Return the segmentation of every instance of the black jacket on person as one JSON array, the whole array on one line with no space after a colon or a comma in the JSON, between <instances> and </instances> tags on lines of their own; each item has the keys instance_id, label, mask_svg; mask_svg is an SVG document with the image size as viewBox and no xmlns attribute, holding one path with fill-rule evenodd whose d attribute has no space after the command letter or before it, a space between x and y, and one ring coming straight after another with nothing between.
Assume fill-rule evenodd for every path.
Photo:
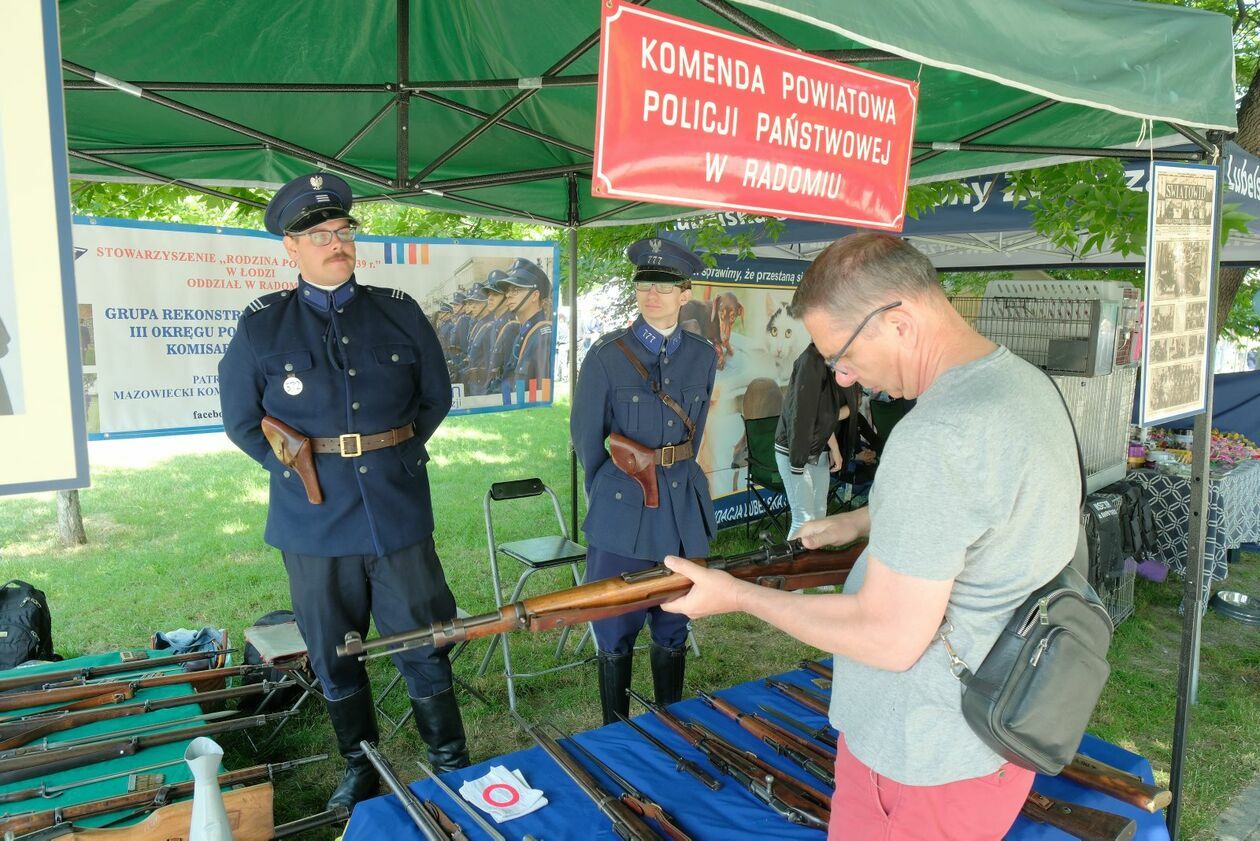
<instances>
[{"instance_id":1,"label":"black jacket on person","mask_svg":"<svg viewBox=\"0 0 1260 841\"><path fill-rule=\"evenodd\" d=\"M795 361L788 391L776 430L776 450L788 455L793 473L802 473L806 464L827 450L827 442L836 429L839 412L842 406L849 405L851 415L857 413L857 388L845 389L837 383L834 375L815 346L811 342Z\"/></svg>"}]
</instances>

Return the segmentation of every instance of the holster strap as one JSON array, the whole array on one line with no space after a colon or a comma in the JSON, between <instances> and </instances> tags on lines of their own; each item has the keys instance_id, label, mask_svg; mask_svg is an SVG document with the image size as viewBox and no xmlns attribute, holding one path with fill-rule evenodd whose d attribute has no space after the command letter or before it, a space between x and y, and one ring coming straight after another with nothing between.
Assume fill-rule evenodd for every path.
<instances>
[{"instance_id":1,"label":"holster strap","mask_svg":"<svg viewBox=\"0 0 1260 841\"><path fill-rule=\"evenodd\" d=\"M355 457L367 452L395 446L408 440L414 436L414 427L409 424L404 426L373 434L348 433L337 437L315 437L310 439L313 453L335 453L345 457Z\"/></svg>"}]
</instances>

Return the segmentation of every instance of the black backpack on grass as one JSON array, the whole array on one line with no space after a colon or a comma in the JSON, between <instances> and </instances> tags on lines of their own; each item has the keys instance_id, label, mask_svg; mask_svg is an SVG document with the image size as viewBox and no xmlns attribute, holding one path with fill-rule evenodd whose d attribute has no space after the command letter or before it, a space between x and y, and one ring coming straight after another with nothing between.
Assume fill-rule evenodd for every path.
<instances>
[{"instance_id":1,"label":"black backpack on grass","mask_svg":"<svg viewBox=\"0 0 1260 841\"><path fill-rule=\"evenodd\" d=\"M7 582L0 590L0 670L12 668L30 660L59 660L53 650L51 627L51 617L45 593L26 582L14 579Z\"/></svg>"}]
</instances>

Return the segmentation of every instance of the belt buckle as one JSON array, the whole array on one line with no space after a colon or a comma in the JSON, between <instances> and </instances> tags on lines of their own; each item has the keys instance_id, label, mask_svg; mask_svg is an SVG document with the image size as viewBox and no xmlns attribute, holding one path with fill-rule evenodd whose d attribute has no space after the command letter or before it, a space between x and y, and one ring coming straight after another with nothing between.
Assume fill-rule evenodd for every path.
<instances>
[{"instance_id":1,"label":"belt buckle","mask_svg":"<svg viewBox=\"0 0 1260 841\"><path fill-rule=\"evenodd\" d=\"M667 468L672 467L675 462L675 445L669 444L661 448L661 466Z\"/></svg>"},{"instance_id":2,"label":"belt buckle","mask_svg":"<svg viewBox=\"0 0 1260 841\"><path fill-rule=\"evenodd\" d=\"M356 457L362 454L361 433L347 433L339 436L340 455L343 457ZM347 450L347 440L354 448L352 452Z\"/></svg>"}]
</instances>

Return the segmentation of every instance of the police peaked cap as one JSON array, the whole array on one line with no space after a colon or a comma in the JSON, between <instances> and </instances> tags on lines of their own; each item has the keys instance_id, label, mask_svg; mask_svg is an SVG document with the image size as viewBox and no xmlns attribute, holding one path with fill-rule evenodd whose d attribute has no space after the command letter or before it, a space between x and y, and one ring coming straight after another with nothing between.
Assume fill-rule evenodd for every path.
<instances>
[{"instance_id":1,"label":"police peaked cap","mask_svg":"<svg viewBox=\"0 0 1260 841\"><path fill-rule=\"evenodd\" d=\"M463 303L466 299L466 295L462 292L456 292L452 297L452 303L457 306Z\"/></svg>"},{"instance_id":2,"label":"police peaked cap","mask_svg":"<svg viewBox=\"0 0 1260 841\"><path fill-rule=\"evenodd\" d=\"M626 248L625 256L636 268L635 279L683 282L702 272L705 266L702 260L691 251L675 242L657 237L651 237L637 241Z\"/></svg>"},{"instance_id":3,"label":"police peaked cap","mask_svg":"<svg viewBox=\"0 0 1260 841\"><path fill-rule=\"evenodd\" d=\"M499 269L490 271L483 286L487 293L492 292L499 294L505 294L501 285L501 281L507 278L507 273Z\"/></svg>"},{"instance_id":4,"label":"police peaked cap","mask_svg":"<svg viewBox=\"0 0 1260 841\"><path fill-rule=\"evenodd\" d=\"M465 299L468 302L487 302L487 297L484 287L480 285L477 285L469 292Z\"/></svg>"},{"instance_id":5,"label":"police peaked cap","mask_svg":"<svg viewBox=\"0 0 1260 841\"><path fill-rule=\"evenodd\" d=\"M353 200L351 189L345 180L331 173L310 173L291 180L277 191L266 208L264 219L266 230L277 236L304 231L325 221L345 218L357 225L357 221L349 213Z\"/></svg>"},{"instance_id":6,"label":"police peaked cap","mask_svg":"<svg viewBox=\"0 0 1260 841\"><path fill-rule=\"evenodd\" d=\"M549 298L551 294L551 282L545 272L536 264L526 258L517 258L510 267L505 277L498 282L498 289L505 291L510 287L537 289L542 297Z\"/></svg>"}]
</instances>

